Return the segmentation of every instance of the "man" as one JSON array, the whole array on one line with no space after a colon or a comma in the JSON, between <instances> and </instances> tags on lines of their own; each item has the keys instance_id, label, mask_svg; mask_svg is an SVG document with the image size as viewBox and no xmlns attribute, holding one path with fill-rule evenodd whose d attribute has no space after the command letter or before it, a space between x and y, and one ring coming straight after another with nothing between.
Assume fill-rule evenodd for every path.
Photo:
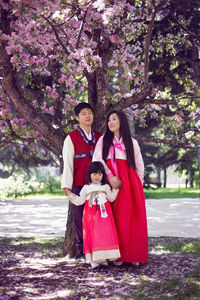
<instances>
[{"instance_id":1,"label":"man","mask_svg":"<svg viewBox=\"0 0 200 300\"><path fill-rule=\"evenodd\" d=\"M92 108L89 104L85 102L81 102L75 107L74 111L76 119L79 123L77 129L69 133L64 142L63 149L63 157L64 167L62 176L61 187L67 197L71 191L78 196L80 192L85 183L86 174L89 166L92 160L92 156L94 151L95 146L99 138L102 134L101 133L91 129L93 121L93 112ZM76 206L72 204L73 208L74 222L75 229L76 245L81 255L83 255L83 248L82 225L82 221L83 211L84 205L80 206Z\"/></svg>"}]
</instances>

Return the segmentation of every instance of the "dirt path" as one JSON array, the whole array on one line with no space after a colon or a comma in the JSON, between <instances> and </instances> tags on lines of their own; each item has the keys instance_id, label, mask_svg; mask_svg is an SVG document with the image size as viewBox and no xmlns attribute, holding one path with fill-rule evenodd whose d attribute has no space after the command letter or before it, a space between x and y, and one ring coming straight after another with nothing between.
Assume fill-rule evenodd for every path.
<instances>
[{"instance_id":1,"label":"dirt path","mask_svg":"<svg viewBox=\"0 0 200 300\"><path fill-rule=\"evenodd\" d=\"M14 237L15 236L34 236L41 237L64 236L67 217L68 201L63 199L52 200L40 200L0 200L0 236ZM150 199L146 200L148 228L149 236L156 237L162 236L183 237L188 237L195 238L200 236L200 199L162 199L156 200Z\"/></svg>"}]
</instances>

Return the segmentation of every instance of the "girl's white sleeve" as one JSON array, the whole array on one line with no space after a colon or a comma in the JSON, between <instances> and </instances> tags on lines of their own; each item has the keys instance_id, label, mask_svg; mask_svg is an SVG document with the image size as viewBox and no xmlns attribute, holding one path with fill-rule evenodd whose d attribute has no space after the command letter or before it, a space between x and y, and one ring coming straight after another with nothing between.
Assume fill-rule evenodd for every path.
<instances>
[{"instance_id":1,"label":"girl's white sleeve","mask_svg":"<svg viewBox=\"0 0 200 300\"><path fill-rule=\"evenodd\" d=\"M80 194L80 196L77 195L73 193L70 193L69 196L68 195L70 201L77 206L81 205L85 203L87 197L86 196L86 186L84 186L81 191Z\"/></svg>"},{"instance_id":2,"label":"girl's white sleeve","mask_svg":"<svg viewBox=\"0 0 200 300\"><path fill-rule=\"evenodd\" d=\"M110 187L107 183L105 186L105 190L107 195L108 200L111 202L113 202L116 198L118 194L119 190L117 189L112 189L112 191Z\"/></svg>"},{"instance_id":3,"label":"girl's white sleeve","mask_svg":"<svg viewBox=\"0 0 200 300\"><path fill-rule=\"evenodd\" d=\"M138 176L139 176L142 183L143 185L144 179L144 164L140 148L138 143L135 139L131 139L133 140L134 151L134 155L136 167L136 172L137 170Z\"/></svg>"},{"instance_id":4,"label":"girl's white sleeve","mask_svg":"<svg viewBox=\"0 0 200 300\"><path fill-rule=\"evenodd\" d=\"M113 176L112 172L110 170L103 159L102 155L103 143L103 136L101 136L98 141L95 148L93 155L92 161L100 161L103 165L105 169L106 174L108 178Z\"/></svg>"}]
</instances>

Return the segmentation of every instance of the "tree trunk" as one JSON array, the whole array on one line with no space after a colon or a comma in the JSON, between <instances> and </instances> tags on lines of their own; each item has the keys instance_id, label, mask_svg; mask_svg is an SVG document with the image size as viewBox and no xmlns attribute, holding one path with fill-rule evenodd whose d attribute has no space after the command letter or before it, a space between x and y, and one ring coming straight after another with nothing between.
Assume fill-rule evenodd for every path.
<instances>
[{"instance_id":1,"label":"tree trunk","mask_svg":"<svg viewBox=\"0 0 200 300\"><path fill-rule=\"evenodd\" d=\"M190 188L193 188L194 186L194 173L192 169L189 174L189 178Z\"/></svg>"},{"instance_id":2,"label":"tree trunk","mask_svg":"<svg viewBox=\"0 0 200 300\"><path fill-rule=\"evenodd\" d=\"M159 184L160 182L160 188L161 186L161 171L160 167L157 167L157 180Z\"/></svg>"},{"instance_id":3,"label":"tree trunk","mask_svg":"<svg viewBox=\"0 0 200 300\"><path fill-rule=\"evenodd\" d=\"M167 178L167 167L164 167L164 185L163 183L164 188L166 188Z\"/></svg>"},{"instance_id":4,"label":"tree trunk","mask_svg":"<svg viewBox=\"0 0 200 300\"><path fill-rule=\"evenodd\" d=\"M194 41L194 43L192 49L192 63L193 75L193 79L197 85L198 86L200 86L200 63L199 50L196 46ZM196 150L198 162L199 180L199 189L200 187L200 142L197 142L196 144L197 150ZM195 121L197 125L197 121L198 123L200 119L200 115L199 113L195 120ZM200 104L199 105L200 107Z\"/></svg>"},{"instance_id":5,"label":"tree trunk","mask_svg":"<svg viewBox=\"0 0 200 300\"><path fill-rule=\"evenodd\" d=\"M76 244L75 237L74 223L73 216L72 204L69 201L68 214L66 225L65 238L64 244L63 253L64 256L68 255L69 258L71 258L75 257L78 253L78 251L75 244Z\"/></svg>"},{"instance_id":6,"label":"tree trunk","mask_svg":"<svg viewBox=\"0 0 200 300\"><path fill-rule=\"evenodd\" d=\"M197 145L197 151L198 165L198 169L199 175L198 173L199 177L198 175L199 178L198 183L199 190L200 188L200 142L198 142Z\"/></svg>"},{"instance_id":7,"label":"tree trunk","mask_svg":"<svg viewBox=\"0 0 200 300\"><path fill-rule=\"evenodd\" d=\"M105 124L106 118L106 112L104 107L102 104L106 89L107 89L105 73L103 69L99 69L94 72L95 73L89 74L87 74L88 86L88 101L92 107L93 109L94 116L93 125L92 123L93 128L102 132Z\"/></svg>"}]
</instances>

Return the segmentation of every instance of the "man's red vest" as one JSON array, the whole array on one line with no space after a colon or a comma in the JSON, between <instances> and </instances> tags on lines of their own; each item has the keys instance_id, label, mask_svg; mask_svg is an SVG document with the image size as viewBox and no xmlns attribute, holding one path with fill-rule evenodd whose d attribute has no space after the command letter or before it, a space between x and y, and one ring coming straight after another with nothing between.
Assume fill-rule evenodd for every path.
<instances>
[{"instance_id":1,"label":"man's red vest","mask_svg":"<svg viewBox=\"0 0 200 300\"><path fill-rule=\"evenodd\" d=\"M89 166L92 161L92 155L95 148L96 143L95 144L93 139L93 143L89 144L85 141L79 130L75 130L69 133L71 139L74 146L75 153L74 154L74 171L73 186L82 186L86 184L86 177L87 171ZM97 142L99 138L102 134L99 132L95 130L93 130L93 132L95 136L96 141Z\"/></svg>"}]
</instances>

